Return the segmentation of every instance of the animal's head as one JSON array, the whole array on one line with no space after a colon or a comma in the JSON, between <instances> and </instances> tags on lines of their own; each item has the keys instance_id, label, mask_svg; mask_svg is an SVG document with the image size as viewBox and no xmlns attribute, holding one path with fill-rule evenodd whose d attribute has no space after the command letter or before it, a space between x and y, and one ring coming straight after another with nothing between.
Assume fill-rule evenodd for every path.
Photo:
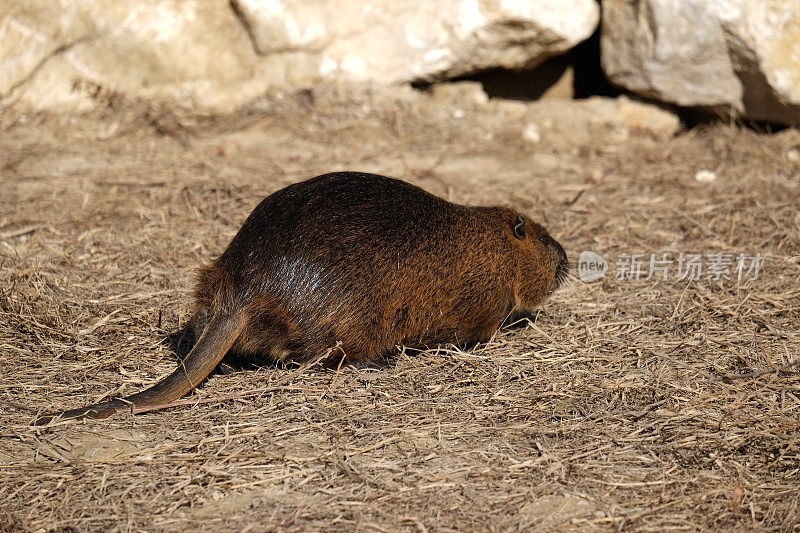
<instances>
[{"instance_id":1,"label":"animal's head","mask_svg":"<svg viewBox=\"0 0 800 533\"><path fill-rule=\"evenodd\" d=\"M508 219L508 234L517 267L515 285L516 306L518 310L529 310L540 304L556 290L566 278L569 268L567 256L561 245L551 237L541 225L524 215L514 213Z\"/></svg>"}]
</instances>

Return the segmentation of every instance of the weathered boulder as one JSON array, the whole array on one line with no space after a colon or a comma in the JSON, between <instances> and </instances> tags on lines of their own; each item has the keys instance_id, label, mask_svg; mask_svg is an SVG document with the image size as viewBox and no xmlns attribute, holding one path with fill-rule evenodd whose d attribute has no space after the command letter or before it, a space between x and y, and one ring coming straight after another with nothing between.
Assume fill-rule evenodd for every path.
<instances>
[{"instance_id":1,"label":"weathered boulder","mask_svg":"<svg viewBox=\"0 0 800 533\"><path fill-rule=\"evenodd\" d=\"M257 95L270 77L254 54L248 38L226 0L153 0L145 2L104 0L68 0L55 3L48 0L14 0L0 3L0 104L14 104L31 110L46 109L61 110L90 107L92 103L86 92L72 89L76 81L85 81L132 96L175 99L187 104L220 109L231 108Z\"/></svg>"},{"instance_id":2,"label":"weathered boulder","mask_svg":"<svg viewBox=\"0 0 800 533\"><path fill-rule=\"evenodd\" d=\"M312 53L318 60L321 74L357 81L399 82L424 80L436 81L495 67L514 69L531 67L554 55L568 50L591 35L598 23L599 9L595 0L504 0L500 1L446 0L420 2L415 0L398 0L383 2L342 2L337 0L293 1L231 0L240 15L259 54L268 55L290 51Z\"/></svg>"},{"instance_id":3,"label":"weathered boulder","mask_svg":"<svg viewBox=\"0 0 800 533\"><path fill-rule=\"evenodd\" d=\"M781 123L800 123L800 0L723 0L716 2L701 0L604 0L601 36L601 59L604 71L611 82L646 97L674 104Z\"/></svg>"},{"instance_id":4,"label":"weathered boulder","mask_svg":"<svg viewBox=\"0 0 800 533\"><path fill-rule=\"evenodd\" d=\"M303 88L322 81L354 81L393 84L422 80L439 80L493 67L528 68L577 44L591 34L600 18L596 0L461 0L341 2L330 0L65 0L55 3L48 0L7 0L0 3L0 105L14 105L28 110L89 108L93 103L87 91L74 88L91 86L147 98L176 100L187 106L219 111L233 109L269 90Z\"/></svg>"}]
</instances>

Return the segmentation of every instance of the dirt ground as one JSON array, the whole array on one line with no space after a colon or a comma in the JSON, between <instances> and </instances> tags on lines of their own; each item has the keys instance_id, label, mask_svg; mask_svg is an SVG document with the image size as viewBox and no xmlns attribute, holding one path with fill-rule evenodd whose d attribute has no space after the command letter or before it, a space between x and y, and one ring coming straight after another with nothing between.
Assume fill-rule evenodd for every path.
<instances>
[{"instance_id":1,"label":"dirt ground","mask_svg":"<svg viewBox=\"0 0 800 533\"><path fill-rule=\"evenodd\" d=\"M24 116L5 109L0 115L0 531L684 531L800 530L800 368L790 365L800 358L800 133L794 129L770 135L732 125L700 126L665 139L635 126L598 120L589 104L446 101L418 93L329 90L270 97L230 117L203 117L101 93L106 109L84 117ZM31 428L35 414L133 392L169 373L184 350L193 267L215 258L260 198L291 182L341 168L397 175L454 201L473 204L508 203L546 223L575 264L581 251L595 251L610 263L605 279L587 284L574 278L547 302L533 320L504 329L489 343L467 351L450 346L419 353L406 352L372 365L337 369L272 366L255 370L225 367L188 398L191 405L140 415ZM760 271L716 279L682 280L674 273L626 280L623 254L654 254L676 261L680 254L729 254L761 257Z\"/></svg>"}]
</instances>

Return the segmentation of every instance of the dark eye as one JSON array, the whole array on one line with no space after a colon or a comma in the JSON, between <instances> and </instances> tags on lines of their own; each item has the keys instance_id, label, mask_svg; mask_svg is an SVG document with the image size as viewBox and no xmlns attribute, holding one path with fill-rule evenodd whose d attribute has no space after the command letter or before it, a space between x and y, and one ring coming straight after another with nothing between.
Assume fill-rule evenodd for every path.
<instances>
[{"instance_id":1,"label":"dark eye","mask_svg":"<svg viewBox=\"0 0 800 533\"><path fill-rule=\"evenodd\" d=\"M526 235L525 221L522 217L518 217L517 221L514 227L514 233L515 237L521 240L525 239Z\"/></svg>"}]
</instances>

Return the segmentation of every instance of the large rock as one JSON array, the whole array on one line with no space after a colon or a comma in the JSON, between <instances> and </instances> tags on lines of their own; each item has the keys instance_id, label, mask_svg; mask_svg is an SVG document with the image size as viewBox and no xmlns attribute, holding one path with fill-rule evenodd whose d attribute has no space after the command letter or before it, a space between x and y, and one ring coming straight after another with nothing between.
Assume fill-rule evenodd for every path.
<instances>
[{"instance_id":1,"label":"large rock","mask_svg":"<svg viewBox=\"0 0 800 533\"><path fill-rule=\"evenodd\" d=\"M440 0L436 1L396 0L381 2L342 2L338 0L231 0L240 15L259 54L268 55L290 51L314 53L318 59L321 74L359 81L396 82L441 80L495 67L514 69L532 67L549 57L568 50L591 35L598 23L600 9L594 0L509 0L491 1L469 0Z\"/></svg>"},{"instance_id":2,"label":"large rock","mask_svg":"<svg viewBox=\"0 0 800 533\"><path fill-rule=\"evenodd\" d=\"M217 111L232 110L268 90L300 88L322 81L365 81L387 84L423 80L433 81L494 67L520 68L533 66L550 56L565 51L590 35L598 23L599 11L595 0L457 0L349 2L326 0L74 0L7 0L0 2L0 105L13 104L24 109L78 109L93 106L89 93L80 87L95 87L132 96L177 100L186 105Z\"/></svg>"},{"instance_id":3,"label":"large rock","mask_svg":"<svg viewBox=\"0 0 800 533\"><path fill-rule=\"evenodd\" d=\"M723 0L712 2L704 0L604 0L601 39L601 59L605 73L612 82L646 97L687 107L694 107L756 119L784 123L800 123L800 0Z\"/></svg>"},{"instance_id":4,"label":"large rock","mask_svg":"<svg viewBox=\"0 0 800 533\"><path fill-rule=\"evenodd\" d=\"M159 0L142 2L106 0L69 0L58 2L47 0L18 0L2 2L0 8L0 103L15 103L22 108L59 110L92 106L92 102L84 91L74 90L75 81L87 81L109 90L122 92L130 96L176 99L189 104L194 103L213 108L233 107L248 97L256 97L256 87L266 81L241 25L225 0Z\"/></svg>"}]
</instances>

